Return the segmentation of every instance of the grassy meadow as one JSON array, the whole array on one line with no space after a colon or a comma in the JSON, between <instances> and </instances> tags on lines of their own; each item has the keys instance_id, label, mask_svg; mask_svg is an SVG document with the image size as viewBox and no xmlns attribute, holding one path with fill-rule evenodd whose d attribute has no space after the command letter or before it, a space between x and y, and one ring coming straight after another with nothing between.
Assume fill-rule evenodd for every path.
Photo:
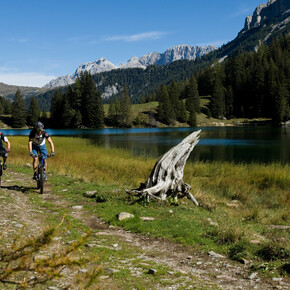
<instances>
[{"instance_id":1,"label":"grassy meadow","mask_svg":"<svg viewBox=\"0 0 290 290\"><path fill-rule=\"evenodd\" d=\"M108 149L94 145L87 139L68 137L53 137L55 148L56 156L48 160L48 170L51 175L49 179L60 198L70 196L81 200L83 191L97 189L97 200L88 207L91 212L101 217L110 224L123 227L130 231L139 232L147 235L166 238L205 252L212 250L226 255L235 260L242 261L251 261L254 270L258 270L269 275L289 275L290 239L289 221L290 213L289 209L290 187L290 166L276 163L270 164L238 164L214 162L210 163L198 162L187 162L184 172L184 181L192 186L192 193L202 206L196 207L188 199L182 199L177 202L173 202L144 204L132 203L132 199L123 190L135 188L147 179L156 161L155 159L137 156L133 156L131 152L119 149ZM32 175L32 170L24 166L32 162L28 152L28 137L22 137L10 136L11 148L8 164L17 169ZM134 214L135 218L123 221L118 221L115 216L123 210ZM154 221L145 223L140 220L142 216L155 217ZM60 188L69 188L68 192L61 193Z\"/></svg>"}]
</instances>

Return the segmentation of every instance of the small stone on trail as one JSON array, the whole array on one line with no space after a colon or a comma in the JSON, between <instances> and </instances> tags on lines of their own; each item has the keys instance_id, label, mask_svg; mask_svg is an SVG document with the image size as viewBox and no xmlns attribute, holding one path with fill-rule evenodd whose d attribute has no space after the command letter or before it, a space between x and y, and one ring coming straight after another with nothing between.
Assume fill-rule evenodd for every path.
<instances>
[{"instance_id":1,"label":"small stone on trail","mask_svg":"<svg viewBox=\"0 0 290 290\"><path fill-rule=\"evenodd\" d=\"M153 217L140 217L141 220L146 221L151 221L156 219Z\"/></svg>"},{"instance_id":2,"label":"small stone on trail","mask_svg":"<svg viewBox=\"0 0 290 290\"><path fill-rule=\"evenodd\" d=\"M83 196L88 198L92 198L96 197L96 195L97 191L87 191L83 193Z\"/></svg>"},{"instance_id":3,"label":"small stone on trail","mask_svg":"<svg viewBox=\"0 0 290 290\"><path fill-rule=\"evenodd\" d=\"M283 280L282 278L278 278L274 277L273 276L272 281L279 282Z\"/></svg>"},{"instance_id":4,"label":"small stone on trail","mask_svg":"<svg viewBox=\"0 0 290 290\"><path fill-rule=\"evenodd\" d=\"M256 278L258 274L257 272L254 272L247 278L251 280Z\"/></svg>"},{"instance_id":5,"label":"small stone on trail","mask_svg":"<svg viewBox=\"0 0 290 290\"><path fill-rule=\"evenodd\" d=\"M157 271L156 269L151 268L148 270L148 274L155 275Z\"/></svg>"},{"instance_id":6,"label":"small stone on trail","mask_svg":"<svg viewBox=\"0 0 290 290\"><path fill-rule=\"evenodd\" d=\"M87 273L89 271L86 269L81 269L77 272L80 273Z\"/></svg>"},{"instance_id":7,"label":"small stone on trail","mask_svg":"<svg viewBox=\"0 0 290 290\"><path fill-rule=\"evenodd\" d=\"M118 220L122 220L130 218L134 218L134 215L129 213L123 212L119 213L117 216Z\"/></svg>"},{"instance_id":8,"label":"small stone on trail","mask_svg":"<svg viewBox=\"0 0 290 290\"><path fill-rule=\"evenodd\" d=\"M258 240L251 240L250 243L253 244L260 244L262 243Z\"/></svg>"},{"instance_id":9,"label":"small stone on trail","mask_svg":"<svg viewBox=\"0 0 290 290\"><path fill-rule=\"evenodd\" d=\"M215 251L210 251L208 254L213 257L216 258L224 258L226 257L222 255L214 252Z\"/></svg>"},{"instance_id":10,"label":"small stone on trail","mask_svg":"<svg viewBox=\"0 0 290 290\"><path fill-rule=\"evenodd\" d=\"M84 206L74 206L71 208L79 210L84 208L82 207Z\"/></svg>"}]
</instances>

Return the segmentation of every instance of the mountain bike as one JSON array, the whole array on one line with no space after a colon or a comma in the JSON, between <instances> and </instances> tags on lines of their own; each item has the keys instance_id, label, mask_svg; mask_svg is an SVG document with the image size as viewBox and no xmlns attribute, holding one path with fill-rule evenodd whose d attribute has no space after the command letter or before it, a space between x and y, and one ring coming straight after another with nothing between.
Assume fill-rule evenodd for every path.
<instances>
[{"instance_id":1,"label":"mountain bike","mask_svg":"<svg viewBox=\"0 0 290 290\"><path fill-rule=\"evenodd\" d=\"M39 163L38 162L37 179L37 189L39 189L41 194L43 193L43 189L45 180L44 175L45 170L44 165L44 161L43 157L47 156L46 157L48 158L51 157L51 154L47 155L39 154L38 155L34 155L34 157L38 157Z\"/></svg>"},{"instance_id":2,"label":"mountain bike","mask_svg":"<svg viewBox=\"0 0 290 290\"><path fill-rule=\"evenodd\" d=\"M3 162L1 157L0 164L0 188L1 186L1 182L3 171Z\"/></svg>"},{"instance_id":3,"label":"mountain bike","mask_svg":"<svg viewBox=\"0 0 290 290\"><path fill-rule=\"evenodd\" d=\"M3 163L4 165L3 161L3 157L0 152L0 188L1 186L1 181L3 173L4 168L3 170ZM8 155L6 152L7 156L8 156Z\"/></svg>"}]
</instances>

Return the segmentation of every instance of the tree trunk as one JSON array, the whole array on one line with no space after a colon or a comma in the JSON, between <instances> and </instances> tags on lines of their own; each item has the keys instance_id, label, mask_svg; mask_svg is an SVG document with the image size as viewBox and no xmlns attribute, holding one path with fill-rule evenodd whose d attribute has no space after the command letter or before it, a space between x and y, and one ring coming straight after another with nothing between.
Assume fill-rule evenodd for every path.
<instances>
[{"instance_id":1,"label":"tree trunk","mask_svg":"<svg viewBox=\"0 0 290 290\"><path fill-rule=\"evenodd\" d=\"M172 148L159 159L155 164L150 176L145 183L141 183L139 189L126 190L127 193L136 195L142 198L146 198L147 202L149 202L150 198L160 200L166 200L169 196L175 199L186 196L190 199L198 206L198 202L190 192L191 186L183 182L183 173L186 162L191 152L199 140L199 136L201 129L192 133L188 136L180 143Z\"/></svg>"}]
</instances>

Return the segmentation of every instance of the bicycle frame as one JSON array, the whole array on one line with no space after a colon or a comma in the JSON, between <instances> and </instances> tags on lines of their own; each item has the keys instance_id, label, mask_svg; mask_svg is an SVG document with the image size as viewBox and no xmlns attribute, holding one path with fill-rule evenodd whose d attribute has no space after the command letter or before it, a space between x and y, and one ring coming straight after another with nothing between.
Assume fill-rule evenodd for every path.
<instances>
[{"instance_id":1,"label":"bicycle frame","mask_svg":"<svg viewBox=\"0 0 290 290\"><path fill-rule=\"evenodd\" d=\"M4 165L3 159L4 157L1 152L0 157L0 186L1 188L1 183L3 172L3 163ZM9 154L5 153L5 156L8 157L8 155Z\"/></svg>"},{"instance_id":2,"label":"bicycle frame","mask_svg":"<svg viewBox=\"0 0 290 290\"><path fill-rule=\"evenodd\" d=\"M38 161L39 161L38 165L37 176L37 189L40 189L40 194L44 193L43 192L44 182L45 181L44 178L44 161L43 157L51 157L51 155L47 155L37 154L39 155L34 155L34 157L38 157Z\"/></svg>"},{"instance_id":3,"label":"bicycle frame","mask_svg":"<svg viewBox=\"0 0 290 290\"><path fill-rule=\"evenodd\" d=\"M1 157L0 160L0 188L1 186L1 182L3 171L3 162Z\"/></svg>"}]
</instances>

